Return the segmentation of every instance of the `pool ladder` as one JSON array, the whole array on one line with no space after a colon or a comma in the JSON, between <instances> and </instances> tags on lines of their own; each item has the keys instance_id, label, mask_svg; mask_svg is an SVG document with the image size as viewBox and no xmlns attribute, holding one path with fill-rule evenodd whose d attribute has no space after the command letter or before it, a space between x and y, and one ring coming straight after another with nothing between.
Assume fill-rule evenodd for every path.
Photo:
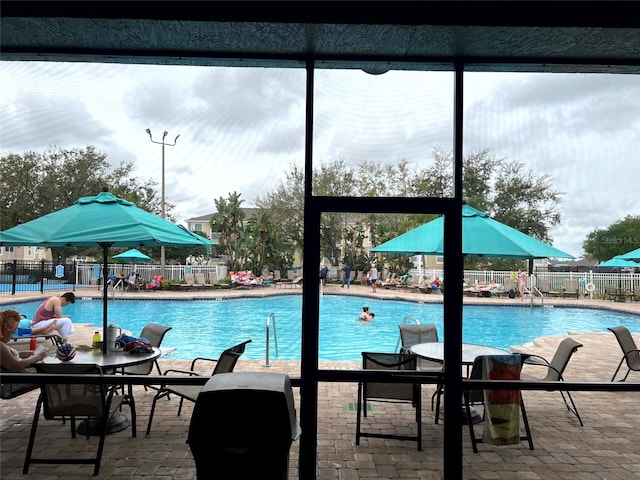
<instances>
[{"instance_id":1,"label":"pool ladder","mask_svg":"<svg viewBox=\"0 0 640 480\"><path fill-rule=\"evenodd\" d=\"M275 352L276 358L278 355L278 348L276 323L275 314L273 313L267 317L266 322L266 353L265 367L270 367L270 340L271 324L273 324L273 334L274 340Z\"/></svg>"},{"instance_id":2,"label":"pool ladder","mask_svg":"<svg viewBox=\"0 0 640 480\"><path fill-rule=\"evenodd\" d=\"M421 322L416 318L409 315L408 315L404 317L404 321L403 322L404 324L411 323L419 325ZM398 339L396 346L395 351L398 352L400 351L401 341L400 333Z\"/></svg>"},{"instance_id":3,"label":"pool ladder","mask_svg":"<svg viewBox=\"0 0 640 480\"><path fill-rule=\"evenodd\" d=\"M536 286L532 286L530 290L529 288L525 287L525 293L528 293L530 296L530 306L533 307L534 305L535 297L539 295L541 302L541 306L544 306L544 295Z\"/></svg>"}]
</instances>

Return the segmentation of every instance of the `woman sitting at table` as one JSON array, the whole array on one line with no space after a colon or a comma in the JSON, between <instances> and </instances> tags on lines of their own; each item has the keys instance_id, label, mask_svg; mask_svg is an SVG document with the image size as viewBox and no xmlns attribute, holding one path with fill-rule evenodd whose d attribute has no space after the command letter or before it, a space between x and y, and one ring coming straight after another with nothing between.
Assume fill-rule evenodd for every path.
<instances>
[{"instance_id":1,"label":"woman sitting at table","mask_svg":"<svg viewBox=\"0 0 640 480\"><path fill-rule=\"evenodd\" d=\"M13 336L20 322L21 318L19 312L10 309L0 312L1 322L0 330L2 335L0 345L0 369L4 372L23 372L28 367L37 362L42 360L47 355L46 350L35 355L29 350L20 352L8 346L8 342Z\"/></svg>"}]
</instances>

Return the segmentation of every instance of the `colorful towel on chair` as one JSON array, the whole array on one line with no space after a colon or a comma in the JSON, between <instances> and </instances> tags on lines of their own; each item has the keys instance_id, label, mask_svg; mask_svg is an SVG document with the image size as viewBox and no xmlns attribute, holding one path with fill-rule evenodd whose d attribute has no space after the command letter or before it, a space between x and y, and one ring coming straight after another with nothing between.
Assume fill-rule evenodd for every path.
<instances>
[{"instance_id":1,"label":"colorful towel on chair","mask_svg":"<svg viewBox=\"0 0 640 480\"><path fill-rule=\"evenodd\" d=\"M119 348L123 348L124 351L133 354L145 354L153 352L153 347L151 343L147 339L140 337L135 337L124 334L121 334L116 340L116 346Z\"/></svg>"},{"instance_id":2,"label":"colorful towel on chair","mask_svg":"<svg viewBox=\"0 0 640 480\"><path fill-rule=\"evenodd\" d=\"M485 400L485 422L483 434L483 441L488 444L503 445L518 444L520 440L520 390L484 390ZM484 357L483 374L483 379L494 380L520 380L521 363L520 355L497 355Z\"/></svg>"}]
</instances>

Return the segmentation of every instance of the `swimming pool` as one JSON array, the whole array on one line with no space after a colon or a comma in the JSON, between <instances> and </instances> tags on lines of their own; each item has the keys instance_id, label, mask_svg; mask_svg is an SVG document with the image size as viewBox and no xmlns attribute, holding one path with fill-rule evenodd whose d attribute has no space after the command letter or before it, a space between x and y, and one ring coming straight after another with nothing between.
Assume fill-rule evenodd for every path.
<instances>
[{"instance_id":1,"label":"swimming pool","mask_svg":"<svg viewBox=\"0 0 640 480\"><path fill-rule=\"evenodd\" d=\"M266 341L265 334L267 317L274 313L279 352L276 358L273 336L270 347L270 360L300 360L302 297L297 294L260 298L238 298L223 300L112 300L109 304L109 322L138 335L144 325L151 322L173 327L166 335L162 345L177 347L171 358L190 359L200 356L217 358L225 348L250 338L252 342L242 358L258 360L265 360ZM379 300L355 296L325 295L320 300L320 360L361 361L361 351L395 351L399 335L397 326L408 315L419 319L421 323L435 323L441 340L443 336L443 305L391 300ZM635 332L640 331L640 315L625 314L602 309L576 308L530 308L526 307L465 305L463 335L464 342L484 344L506 349L513 345L526 344L541 336L566 335L568 331L593 332L606 332L609 326L623 325ZM102 329L102 299L79 299L64 309L77 323L90 323ZM31 318L41 301L2 306L0 309L14 308ZM371 323L363 324L357 319L365 304L377 315Z\"/></svg>"}]
</instances>

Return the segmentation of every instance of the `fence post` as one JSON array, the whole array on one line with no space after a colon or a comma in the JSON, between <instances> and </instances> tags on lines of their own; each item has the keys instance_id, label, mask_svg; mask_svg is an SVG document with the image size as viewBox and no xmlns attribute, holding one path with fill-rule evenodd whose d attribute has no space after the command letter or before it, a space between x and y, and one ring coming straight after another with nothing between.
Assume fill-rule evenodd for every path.
<instances>
[{"instance_id":1,"label":"fence post","mask_svg":"<svg viewBox=\"0 0 640 480\"><path fill-rule=\"evenodd\" d=\"M40 278L41 278L40 283L40 293L43 293L44 291L44 278L45 264L45 260L43 259L39 262L41 263Z\"/></svg>"},{"instance_id":2,"label":"fence post","mask_svg":"<svg viewBox=\"0 0 640 480\"><path fill-rule=\"evenodd\" d=\"M12 265L13 265L12 272L12 295L15 295L16 291L17 271L17 259L14 259Z\"/></svg>"}]
</instances>

